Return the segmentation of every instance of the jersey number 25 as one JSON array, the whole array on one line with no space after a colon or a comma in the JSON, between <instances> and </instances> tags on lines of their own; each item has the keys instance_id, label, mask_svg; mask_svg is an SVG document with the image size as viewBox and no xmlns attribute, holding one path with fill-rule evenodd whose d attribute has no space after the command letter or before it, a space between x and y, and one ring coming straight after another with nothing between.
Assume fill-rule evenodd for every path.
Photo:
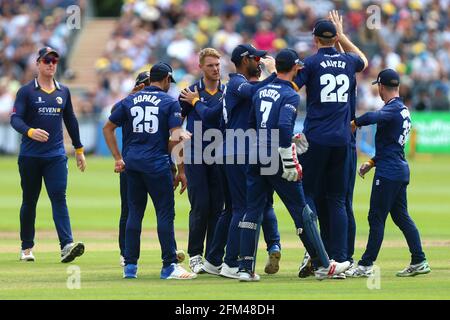
<instances>
[{"instance_id":1,"label":"jersey number 25","mask_svg":"<svg viewBox=\"0 0 450 320\"><path fill-rule=\"evenodd\" d=\"M143 133L144 131L148 133L153 134L158 131L159 121L157 116L159 112L159 108L157 107L147 106L143 107L139 106L135 106L130 109L131 115L134 119L133 120L133 132L138 133Z\"/></svg>"}]
</instances>

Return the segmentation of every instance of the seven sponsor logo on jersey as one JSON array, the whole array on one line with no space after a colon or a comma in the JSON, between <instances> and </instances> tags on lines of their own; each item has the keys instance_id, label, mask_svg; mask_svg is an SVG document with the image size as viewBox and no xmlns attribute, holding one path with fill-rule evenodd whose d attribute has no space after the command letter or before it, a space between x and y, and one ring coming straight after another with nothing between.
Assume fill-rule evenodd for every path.
<instances>
[{"instance_id":1,"label":"seven sponsor logo on jersey","mask_svg":"<svg viewBox=\"0 0 450 320\"><path fill-rule=\"evenodd\" d=\"M38 112L40 115L51 116L58 116L61 114L62 108L58 107L40 107L39 109L38 107ZM58 105L62 105L63 101L64 100L60 97L57 97L55 100ZM35 103L45 103L45 101L43 101L41 97L39 97L37 102Z\"/></svg>"}]
</instances>

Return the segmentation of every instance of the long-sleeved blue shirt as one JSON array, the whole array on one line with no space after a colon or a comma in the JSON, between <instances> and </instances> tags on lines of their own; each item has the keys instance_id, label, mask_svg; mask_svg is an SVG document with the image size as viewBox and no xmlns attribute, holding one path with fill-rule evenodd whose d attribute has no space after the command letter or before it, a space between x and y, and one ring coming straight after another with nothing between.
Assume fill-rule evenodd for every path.
<instances>
[{"instance_id":1,"label":"long-sleeved blue shirt","mask_svg":"<svg viewBox=\"0 0 450 320\"><path fill-rule=\"evenodd\" d=\"M304 63L304 67L297 75L295 82L299 88L306 85L306 96L307 112L304 124L304 132L307 139L322 145L331 146L343 146L348 144L351 139L351 131L348 125L351 117L350 112L352 82L354 78L355 73L364 69L364 61L354 53L340 53L334 48L320 48L317 53L305 59Z\"/></svg>"},{"instance_id":2,"label":"long-sleeved blue shirt","mask_svg":"<svg viewBox=\"0 0 450 320\"><path fill-rule=\"evenodd\" d=\"M199 93L200 100L196 102L194 106L179 99L182 110L182 115L186 117L186 129L192 133L192 137L186 144L184 158L185 156L185 163L192 163L194 158L199 159L202 157L202 151L207 147L210 142L202 140L203 135L207 129L222 129L223 109L222 102L225 85L219 82L218 86L214 92L210 92L206 87L202 78L188 88L193 91L196 86ZM201 123L202 134L198 136L194 126L196 122ZM188 152L190 149L190 155Z\"/></svg>"},{"instance_id":3,"label":"long-sleeved blue shirt","mask_svg":"<svg viewBox=\"0 0 450 320\"><path fill-rule=\"evenodd\" d=\"M243 74L233 73L229 75L230 79L225 89L223 103L223 113L226 129L239 130L237 129L247 130L249 123L249 116L252 104L252 98L258 89L273 81L276 77L276 74L274 73L264 80L255 84L250 83ZM234 141L233 148L227 146L228 142L226 138L225 143L225 155L242 154L247 154L249 150L248 142L246 139L246 145L238 148L237 141Z\"/></svg>"},{"instance_id":4,"label":"long-sleeved blue shirt","mask_svg":"<svg viewBox=\"0 0 450 320\"><path fill-rule=\"evenodd\" d=\"M381 110L374 112L369 112L355 119L356 126L364 126L373 124L377 124L377 131L375 139L376 153L374 160L376 168L376 175L395 181L409 181L410 171L404 152L404 146L407 140L411 126L411 122L409 110L403 103L399 97L390 100Z\"/></svg>"},{"instance_id":5,"label":"long-sleeved blue shirt","mask_svg":"<svg viewBox=\"0 0 450 320\"><path fill-rule=\"evenodd\" d=\"M51 157L65 155L62 122L64 122L75 149L82 148L80 139L78 122L74 113L69 89L54 80L55 88L52 92L43 91L36 78L27 84L21 87L17 93L13 111L11 117L11 126L22 135L22 141L20 149L20 156L41 157ZM32 128L37 128L45 130L49 133L49 138L47 142L38 142L28 137L28 131Z\"/></svg>"},{"instance_id":6,"label":"long-sleeved blue shirt","mask_svg":"<svg viewBox=\"0 0 450 320\"><path fill-rule=\"evenodd\" d=\"M189 87L192 92L196 86L199 93L200 100L193 106L186 102L179 100L181 107L183 116L187 117L187 123L186 128L189 132L193 133L195 121L202 121L203 130L214 128L219 129L223 111L222 102L225 85L220 83L215 91L211 92L206 89L203 78L198 81Z\"/></svg>"}]
</instances>

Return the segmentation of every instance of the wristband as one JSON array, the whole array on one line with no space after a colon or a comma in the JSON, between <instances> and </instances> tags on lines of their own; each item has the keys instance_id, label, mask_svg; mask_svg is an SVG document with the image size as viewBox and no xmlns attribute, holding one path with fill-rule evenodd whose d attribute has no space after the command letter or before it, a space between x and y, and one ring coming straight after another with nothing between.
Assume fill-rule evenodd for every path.
<instances>
[{"instance_id":1,"label":"wristband","mask_svg":"<svg viewBox=\"0 0 450 320\"><path fill-rule=\"evenodd\" d=\"M32 138L33 132L36 130L34 128L30 128L27 132L27 136L30 138Z\"/></svg>"},{"instance_id":2,"label":"wristband","mask_svg":"<svg viewBox=\"0 0 450 320\"><path fill-rule=\"evenodd\" d=\"M191 106L195 106L195 105L200 99L197 97L193 99L191 103L193 105Z\"/></svg>"},{"instance_id":3,"label":"wristband","mask_svg":"<svg viewBox=\"0 0 450 320\"><path fill-rule=\"evenodd\" d=\"M367 161L372 167L375 166L375 162L371 159L370 159Z\"/></svg>"},{"instance_id":4,"label":"wristband","mask_svg":"<svg viewBox=\"0 0 450 320\"><path fill-rule=\"evenodd\" d=\"M75 152L77 155L85 153L84 152L84 148L82 147L78 148L77 149L76 147Z\"/></svg>"}]
</instances>

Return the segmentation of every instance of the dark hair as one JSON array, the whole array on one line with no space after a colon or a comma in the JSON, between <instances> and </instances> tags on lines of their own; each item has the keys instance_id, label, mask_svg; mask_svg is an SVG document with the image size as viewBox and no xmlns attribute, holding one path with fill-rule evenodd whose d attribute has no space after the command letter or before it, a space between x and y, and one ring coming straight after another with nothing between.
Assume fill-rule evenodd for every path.
<instances>
[{"instance_id":1,"label":"dark hair","mask_svg":"<svg viewBox=\"0 0 450 320\"><path fill-rule=\"evenodd\" d=\"M242 65L243 57L240 61L234 62L232 63L234 63L236 68L238 68Z\"/></svg>"},{"instance_id":2,"label":"dark hair","mask_svg":"<svg viewBox=\"0 0 450 320\"><path fill-rule=\"evenodd\" d=\"M278 73L286 73L290 72L295 65L293 65L289 67L286 64L276 61L276 69Z\"/></svg>"}]
</instances>

